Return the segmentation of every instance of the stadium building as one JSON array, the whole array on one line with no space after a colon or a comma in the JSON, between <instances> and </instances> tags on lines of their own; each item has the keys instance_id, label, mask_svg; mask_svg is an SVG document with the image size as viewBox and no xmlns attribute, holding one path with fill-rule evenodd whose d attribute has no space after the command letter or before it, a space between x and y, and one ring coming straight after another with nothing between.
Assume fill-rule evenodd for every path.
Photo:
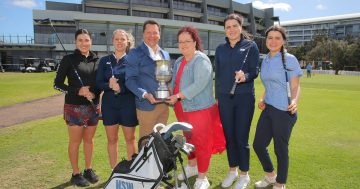
<instances>
[{"instance_id":1,"label":"stadium building","mask_svg":"<svg viewBox=\"0 0 360 189\"><path fill-rule=\"evenodd\" d=\"M135 38L135 45L142 43L142 25L146 20L151 19L156 20L161 26L161 39L159 45L171 54L171 58L174 59L180 55L177 46L177 33L180 27L187 25L192 25L198 29L203 43L204 52L213 60L216 48L219 44L224 42L225 37L223 23L224 18L230 13L236 13L244 17L243 29L244 29L254 36L261 52L265 52L264 37L265 29L274 24L274 21L278 21L278 17L274 17L274 10L271 8L260 10L253 7L251 3L243 4L230 0L83 0L81 4L46 1L46 6L45 10L33 10L34 39L34 43L30 46L27 44L26 48L32 48L31 46L36 46L31 52L10 52L11 58L2 52L2 57L6 59L12 59L12 62L19 62L15 59L21 54L30 54L34 57L47 57L59 60L64 56L66 52L71 52L75 49L74 40L74 34L77 29L82 28L89 30L92 34L93 44L92 50L96 52L100 57L111 52L113 50L111 38L113 29L124 29L132 32ZM64 51L55 34L50 24L54 26L66 50ZM43 21L47 21L51 20L51 23Z\"/></svg>"},{"instance_id":2,"label":"stadium building","mask_svg":"<svg viewBox=\"0 0 360 189\"><path fill-rule=\"evenodd\" d=\"M344 39L349 36L356 37L360 37L360 13L356 13L354 14L350 14L333 16L308 19L290 21L282 22L282 26L286 27L288 39L288 44L290 47L294 47L302 45L306 42L311 41L317 35L325 35L331 38L336 39Z\"/></svg>"}]
</instances>

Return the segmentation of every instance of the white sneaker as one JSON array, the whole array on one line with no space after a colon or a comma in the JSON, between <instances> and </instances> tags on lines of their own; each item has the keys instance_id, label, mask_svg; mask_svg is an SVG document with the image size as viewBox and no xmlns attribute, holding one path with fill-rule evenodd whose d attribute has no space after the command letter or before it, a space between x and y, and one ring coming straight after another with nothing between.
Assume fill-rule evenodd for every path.
<instances>
[{"instance_id":1,"label":"white sneaker","mask_svg":"<svg viewBox=\"0 0 360 189\"><path fill-rule=\"evenodd\" d=\"M188 165L184 168L185 170L185 171L187 178L189 178L193 176L198 175L198 170L197 166L192 167ZM178 180L183 181L181 180L185 180L185 177L182 171L181 172L178 176Z\"/></svg>"},{"instance_id":2,"label":"white sneaker","mask_svg":"<svg viewBox=\"0 0 360 189\"><path fill-rule=\"evenodd\" d=\"M274 189L286 189L285 185L283 185L280 187L274 185L273 188Z\"/></svg>"},{"instance_id":3,"label":"white sneaker","mask_svg":"<svg viewBox=\"0 0 360 189\"><path fill-rule=\"evenodd\" d=\"M188 186L183 182L182 182L180 187L177 188L179 189L188 189Z\"/></svg>"},{"instance_id":4,"label":"white sneaker","mask_svg":"<svg viewBox=\"0 0 360 189\"><path fill-rule=\"evenodd\" d=\"M226 188L230 187L238 176L238 174L237 170L233 171L229 171L227 175L222 182L221 185L224 188Z\"/></svg>"},{"instance_id":5,"label":"white sneaker","mask_svg":"<svg viewBox=\"0 0 360 189\"><path fill-rule=\"evenodd\" d=\"M196 181L194 185L194 189L208 189L210 187L210 183L209 183L207 178L202 179L196 178Z\"/></svg>"},{"instance_id":6,"label":"white sneaker","mask_svg":"<svg viewBox=\"0 0 360 189\"><path fill-rule=\"evenodd\" d=\"M271 185L275 185L274 184L276 181L276 175L272 177L267 176L263 176L265 177L261 180L256 182L255 185L256 188L265 188Z\"/></svg>"},{"instance_id":7,"label":"white sneaker","mask_svg":"<svg viewBox=\"0 0 360 189\"><path fill-rule=\"evenodd\" d=\"M234 187L234 189L246 189L250 182L250 178L248 174L246 175L240 175L237 182L236 183Z\"/></svg>"}]
</instances>

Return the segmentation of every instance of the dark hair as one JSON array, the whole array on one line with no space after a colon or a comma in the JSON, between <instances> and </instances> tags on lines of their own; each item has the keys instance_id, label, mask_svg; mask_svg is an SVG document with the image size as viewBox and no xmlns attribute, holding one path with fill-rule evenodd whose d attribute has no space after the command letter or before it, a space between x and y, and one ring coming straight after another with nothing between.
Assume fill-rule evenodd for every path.
<instances>
[{"instance_id":1,"label":"dark hair","mask_svg":"<svg viewBox=\"0 0 360 189\"><path fill-rule=\"evenodd\" d=\"M91 37L91 35L89 31L85 29L78 29L75 33L75 41L77 39L78 35L82 34L86 34L89 35L90 39Z\"/></svg>"},{"instance_id":2,"label":"dark hair","mask_svg":"<svg viewBox=\"0 0 360 189\"><path fill-rule=\"evenodd\" d=\"M225 27L225 23L229 20L236 20L239 24L241 28L243 24L243 17L240 15L233 13L228 15L227 15L224 20L224 29ZM252 39L252 35L247 32L248 31L242 30L241 35L246 39L252 40L250 39Z\"/></svg>"},{"instance_id":3,"label":"dark hair","mask_svg":"<svg viewBox=\"0 0 360 189\"><path fill-rule=\"evenodd\" d=\"M197 29L191 26L185 26L181 28L180 28L179 32L178 30L177 38L179 38L179 35L183 33L189 33L191 37L196 43L196 50L203 51L201 39L199 36L198 31Z\"/></svg>"},{"instance_id":4,"label":"dark hair","mask_svg":"<svg viewBox=\"0 0 360 189\"><path fill-rule=\"evenodd\" d=\"M148 20L144 22L143 27L143 34L145 30L147 25L157 25L159 29L159 33L160 31L160 25L154 20Z\"/></svg>"},{"instance_id":5,"label":"dark hair","mask_svg":"<svg viewBox=\"0 0 360 189\"><path fill-rule=\"evenodd\" d=\"M241 27L243 24L243 17L237 14L234 13L227 15L225 19L224 20L224 28L225 26L226 21L231 20L236 20L239 24Z\"/></svg>"},{"instance_id":6,"label":"dark hair","mask_svg":"<svg viewBox=\"0 0 360 189\"><path fill-rule=\"evenodd\" d=\"M287 40L286 33L285 29L282 27L278 25L275 25L270 27L266 30L265 35L266 39L267 38L270 31L276 31L280 33L281 33L282 36L285 41ZM282 62L285 63L285 59L284 55L285 53L284 49L284 45L282 45L281 49L280 49L282 57Z\"/></svg>"}]
</instances>

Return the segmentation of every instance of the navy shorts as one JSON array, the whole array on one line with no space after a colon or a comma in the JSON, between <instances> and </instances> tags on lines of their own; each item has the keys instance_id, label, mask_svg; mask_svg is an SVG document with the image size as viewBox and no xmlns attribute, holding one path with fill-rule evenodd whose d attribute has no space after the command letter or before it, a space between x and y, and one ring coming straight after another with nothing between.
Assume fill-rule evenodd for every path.
<instances>
[{"instance_id":1,"label":"navy shorts","mask_svg":"<svg viewBox=\"0 0 360 189\"><path fill-rule=\"evenodd\" d=\"M106 126L109 126L117 124L127 127L134 127L138 125L138 122L136 114L136 109L134 96L132 94L126 95L121 95L115 98L110 97L110 98L106 97L109 95L106 93L104 93L102 101L102 108L101 106L103 124Z\"/></svg>"},{"instance_id":2,"label":"navy shorts","mask_svg":"<svg viewBox=\"0 0 360 189\"><path fill-rule=\"evenodd\" d=\"M80 105L64 104L64 119L67 125L72 126L76 125L79 126L96 126L98 123L98 116L91 105Z\"/></svg>"}]
</instances>

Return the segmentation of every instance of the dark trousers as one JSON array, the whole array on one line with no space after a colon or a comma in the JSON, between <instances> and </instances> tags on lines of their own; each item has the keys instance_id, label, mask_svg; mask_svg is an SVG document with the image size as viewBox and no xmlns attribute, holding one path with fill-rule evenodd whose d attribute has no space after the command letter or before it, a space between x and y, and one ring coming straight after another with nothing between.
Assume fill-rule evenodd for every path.
<instances>
[{"instance_id":1,"label":"dark trousers","mask_svg":"<svg viewBox=\"0 0 360 189\"><path fill-rule=\"evenodd\" d=\"M251 94L236 94L232 97L227 94L220 94L218 97L219 108L220 116L226 140L226 145L228 161L230 167L236 167L238 166L241 171L248 171L249 169L250 148L248 143L250 127L254 112L254 106L255 100L254 95L250 93Z\"/></svg>"},{"instance_id":2,"label":"dark trousers","mask_svg":"<svg viewBox=\"0 0 360 189\"><path fill-rule=\"evenodd\" d=\"M286 111L281 111L270 105L266 104L266 108L262 112L258 121L254 140L253 147L260 161L265 172L270 172L275 171L270 157L267 148L273 138L274 142L274 148L277 159L277 176L276 181L279 183L285 184L287 179L289 163L288 150L288 146L291 133L293 127L297 119L297 115L291 115Z\"/></svg>"}]
</instances>

